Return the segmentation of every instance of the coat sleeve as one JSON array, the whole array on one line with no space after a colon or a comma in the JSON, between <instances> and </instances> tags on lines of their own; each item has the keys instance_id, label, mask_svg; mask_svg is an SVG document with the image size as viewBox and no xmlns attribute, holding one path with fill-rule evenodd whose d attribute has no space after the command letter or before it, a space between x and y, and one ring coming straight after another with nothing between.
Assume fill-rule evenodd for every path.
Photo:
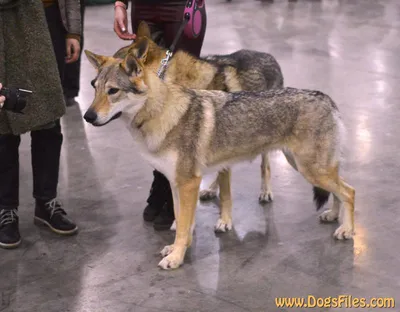
<instances>
[{"instance_id":1,"label":"coat sleeve","mask_svg":"<svg viewBox=\"0 0 400 312\"><path fill-rule=\"evenodd\" d=\"M80 1L78 0L67 0L65 1L66 7L66 14L68 29L68 34L76 35L81 37L82 21L80 5Z\"/></svg>"}]
</instances>

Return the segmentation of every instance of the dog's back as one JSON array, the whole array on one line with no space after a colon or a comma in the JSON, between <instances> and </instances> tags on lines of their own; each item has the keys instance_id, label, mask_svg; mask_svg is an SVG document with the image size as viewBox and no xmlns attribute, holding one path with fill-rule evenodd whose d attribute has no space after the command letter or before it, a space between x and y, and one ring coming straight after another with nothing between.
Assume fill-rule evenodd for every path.
<instances>
[{"instance_id":1,"label":"dog's back","mask_svg":"<svg viewBox=\"0 0 400 312\"><path fill-rule=\"evenodd\" d=\"M256 156L266 150L286 147L301 141L303 145L309 144L309 147L315 149L315 145L328 143L335 145L338 134L339 112L334 102L326 94L316 91L288 88L260 92L239 92L230 94L224 103L220 103L220 98L212 94L209 100L214 102L214 125L216 135L210 139L209 154L217 158L210 162L218 161L219 155L226 155L231 153L237 156L252 155ZM206 116L198 116L199 119L206 119ZM202 94L200 90L197 94Z\"/></svg>"},{"instance_id":2,"label":"dog's back","mask_svg":"<svg viewBox=\"0 0 400 312\"><path fill-rule=\"evenodd\" d=\"M213 55L205 57L202 59L212 64L225 67L233 67L236 71L236 76L239 81L242 90L247 91L263 91L271 89L280 88L284 87L284 81L282 72L280 66L275 58L271 54L255 51L242 49L231 54L223 55Z\"/></svg>"}]
</instances>

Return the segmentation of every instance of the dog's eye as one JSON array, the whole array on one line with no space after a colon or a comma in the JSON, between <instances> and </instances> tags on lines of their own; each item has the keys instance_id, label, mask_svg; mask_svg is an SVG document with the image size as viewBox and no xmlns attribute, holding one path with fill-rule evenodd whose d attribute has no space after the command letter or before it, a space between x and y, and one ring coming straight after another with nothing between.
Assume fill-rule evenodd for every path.
<instances>
[{"instance_id":1,"label":"dog's eye","mask_svg":"<svg viewBox=\"0 0 400 312\"><path fill-rule=\"evenodd\" d=\"M120 90L116 88L111 88L108 90L108 94L111 95L115 94Z\"/></svg>"},{"instance_id":2,"label":"dog's eye","mask_svg":"<svg viewBox=\"0 0 400 312\"><path fill-rule=\"evenodd\" d=\"M92 80L91 83L92 87L95 88L95 84L96 80Z\"/></svg>"}]
</instances>

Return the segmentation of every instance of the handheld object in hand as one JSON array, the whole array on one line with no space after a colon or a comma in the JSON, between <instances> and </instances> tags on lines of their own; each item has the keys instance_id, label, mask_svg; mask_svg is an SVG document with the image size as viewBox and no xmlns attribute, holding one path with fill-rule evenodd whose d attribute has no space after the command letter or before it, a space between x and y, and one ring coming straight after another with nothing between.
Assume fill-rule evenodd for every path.
<instances>
[{"instance_id":1,"label":"handheld object in hand","mask_svg":"<svg viewBox=\"0 0 400 312\"><path fill-rule=\"evenodd\" d=\"M2 108L2 109L14 112L15 113L22 113L22 111L26 106L27 97L33 93L32 91L13 87L9 88L7 88L3 87L0 91L0 95L4 96L6 99Z\"/></svg>"},{"instance_id":2,"label":"handheld object in hand","mask_svg":"<svg viewBox=\"0 0 400 312\"><path fill-rule=\"evenodd\" d=\"M197 38L200 34L202 30L203 25L202 21L205 14L205 0L188 0L185 7L184 14L184 18L189 20L185 27L184 32L187 37L192 39Z\"/></svg>"}]
</instances>

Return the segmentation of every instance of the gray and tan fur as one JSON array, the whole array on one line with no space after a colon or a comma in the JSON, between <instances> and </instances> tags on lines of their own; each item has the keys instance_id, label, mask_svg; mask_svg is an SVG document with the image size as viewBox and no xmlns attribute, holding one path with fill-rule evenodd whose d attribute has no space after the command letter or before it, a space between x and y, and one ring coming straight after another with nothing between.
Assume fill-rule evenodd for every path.
<instances>
[{"instance_id":1,"label":"gray and tan fur","mask_svg":"<svg viewBox=\"0 0 400 312\"><path fill-rule=\"evenodd\" d=\"M328 96L320 92L290 88L277 89L261 92L245 92L229 93L221 91L196 90L160 80L154 71L143 65L148 53L148 39L141 39L124 60L111 57L99 56L87 51L88 58L98 71L94 84L96 91L95 99L83 118L95 126L103 126L121 113L128 122L128 127L144 158L155 168L164 174L170 182L174 200L174 208L177 224L174 244L164 247L161 253L164 257L158 265L164 269L177 268L182 264L186 250L191 244L193 227L200 184L203 174L227 168L235 163L252 160L260 154L273 150L283 150L289 161L314 187L314 197L318 210L327 202L330 192L334 195L333 207L320 216L322 221L333 221L338 219L341 203L344 207L343 220L333 235L338 239L351 239L354 228L354 205L355 191L339 175L342 122L336 105ZM232 227L232 202L229 170L221 170L218 177L220 186L221 212L217 227L224 230Z\"/></svg>"},{"instance_id":2,"label":"gray and tan fur","mask_svg":"<svg viewBox=\"0 0 400 312\"><path fill-rule=\"evenodd\" d=\"M219 90L231 92L242 91L263 91L278 88L282 88L284 80L280 66L274 57L268 53L246 50L241 50L228 55L215 55L199 58L193 56L183 51L177 51L172 58L166 71L165 76L168 82L176 83L192 89ZM271 185L271 174L269 160L267 154L263 153L261 156L261 190L259 198L260 203L272 201L273 197ZM161 60L165 57L166 50L157 45L154 41L149 40L149 50L145 65L155 71L159 68ZM219 183L218 176L207 189L200 191L200 200L209 200L216 197ZM145 22L141 22L138 28L137 37L139 40L144 37L151 38L150 30L148 26ZM115 53L113 57L120 58L124 58L130 50L135 48L136 42L131 45L122 48Z\"/></svg>"}]
</instances>

